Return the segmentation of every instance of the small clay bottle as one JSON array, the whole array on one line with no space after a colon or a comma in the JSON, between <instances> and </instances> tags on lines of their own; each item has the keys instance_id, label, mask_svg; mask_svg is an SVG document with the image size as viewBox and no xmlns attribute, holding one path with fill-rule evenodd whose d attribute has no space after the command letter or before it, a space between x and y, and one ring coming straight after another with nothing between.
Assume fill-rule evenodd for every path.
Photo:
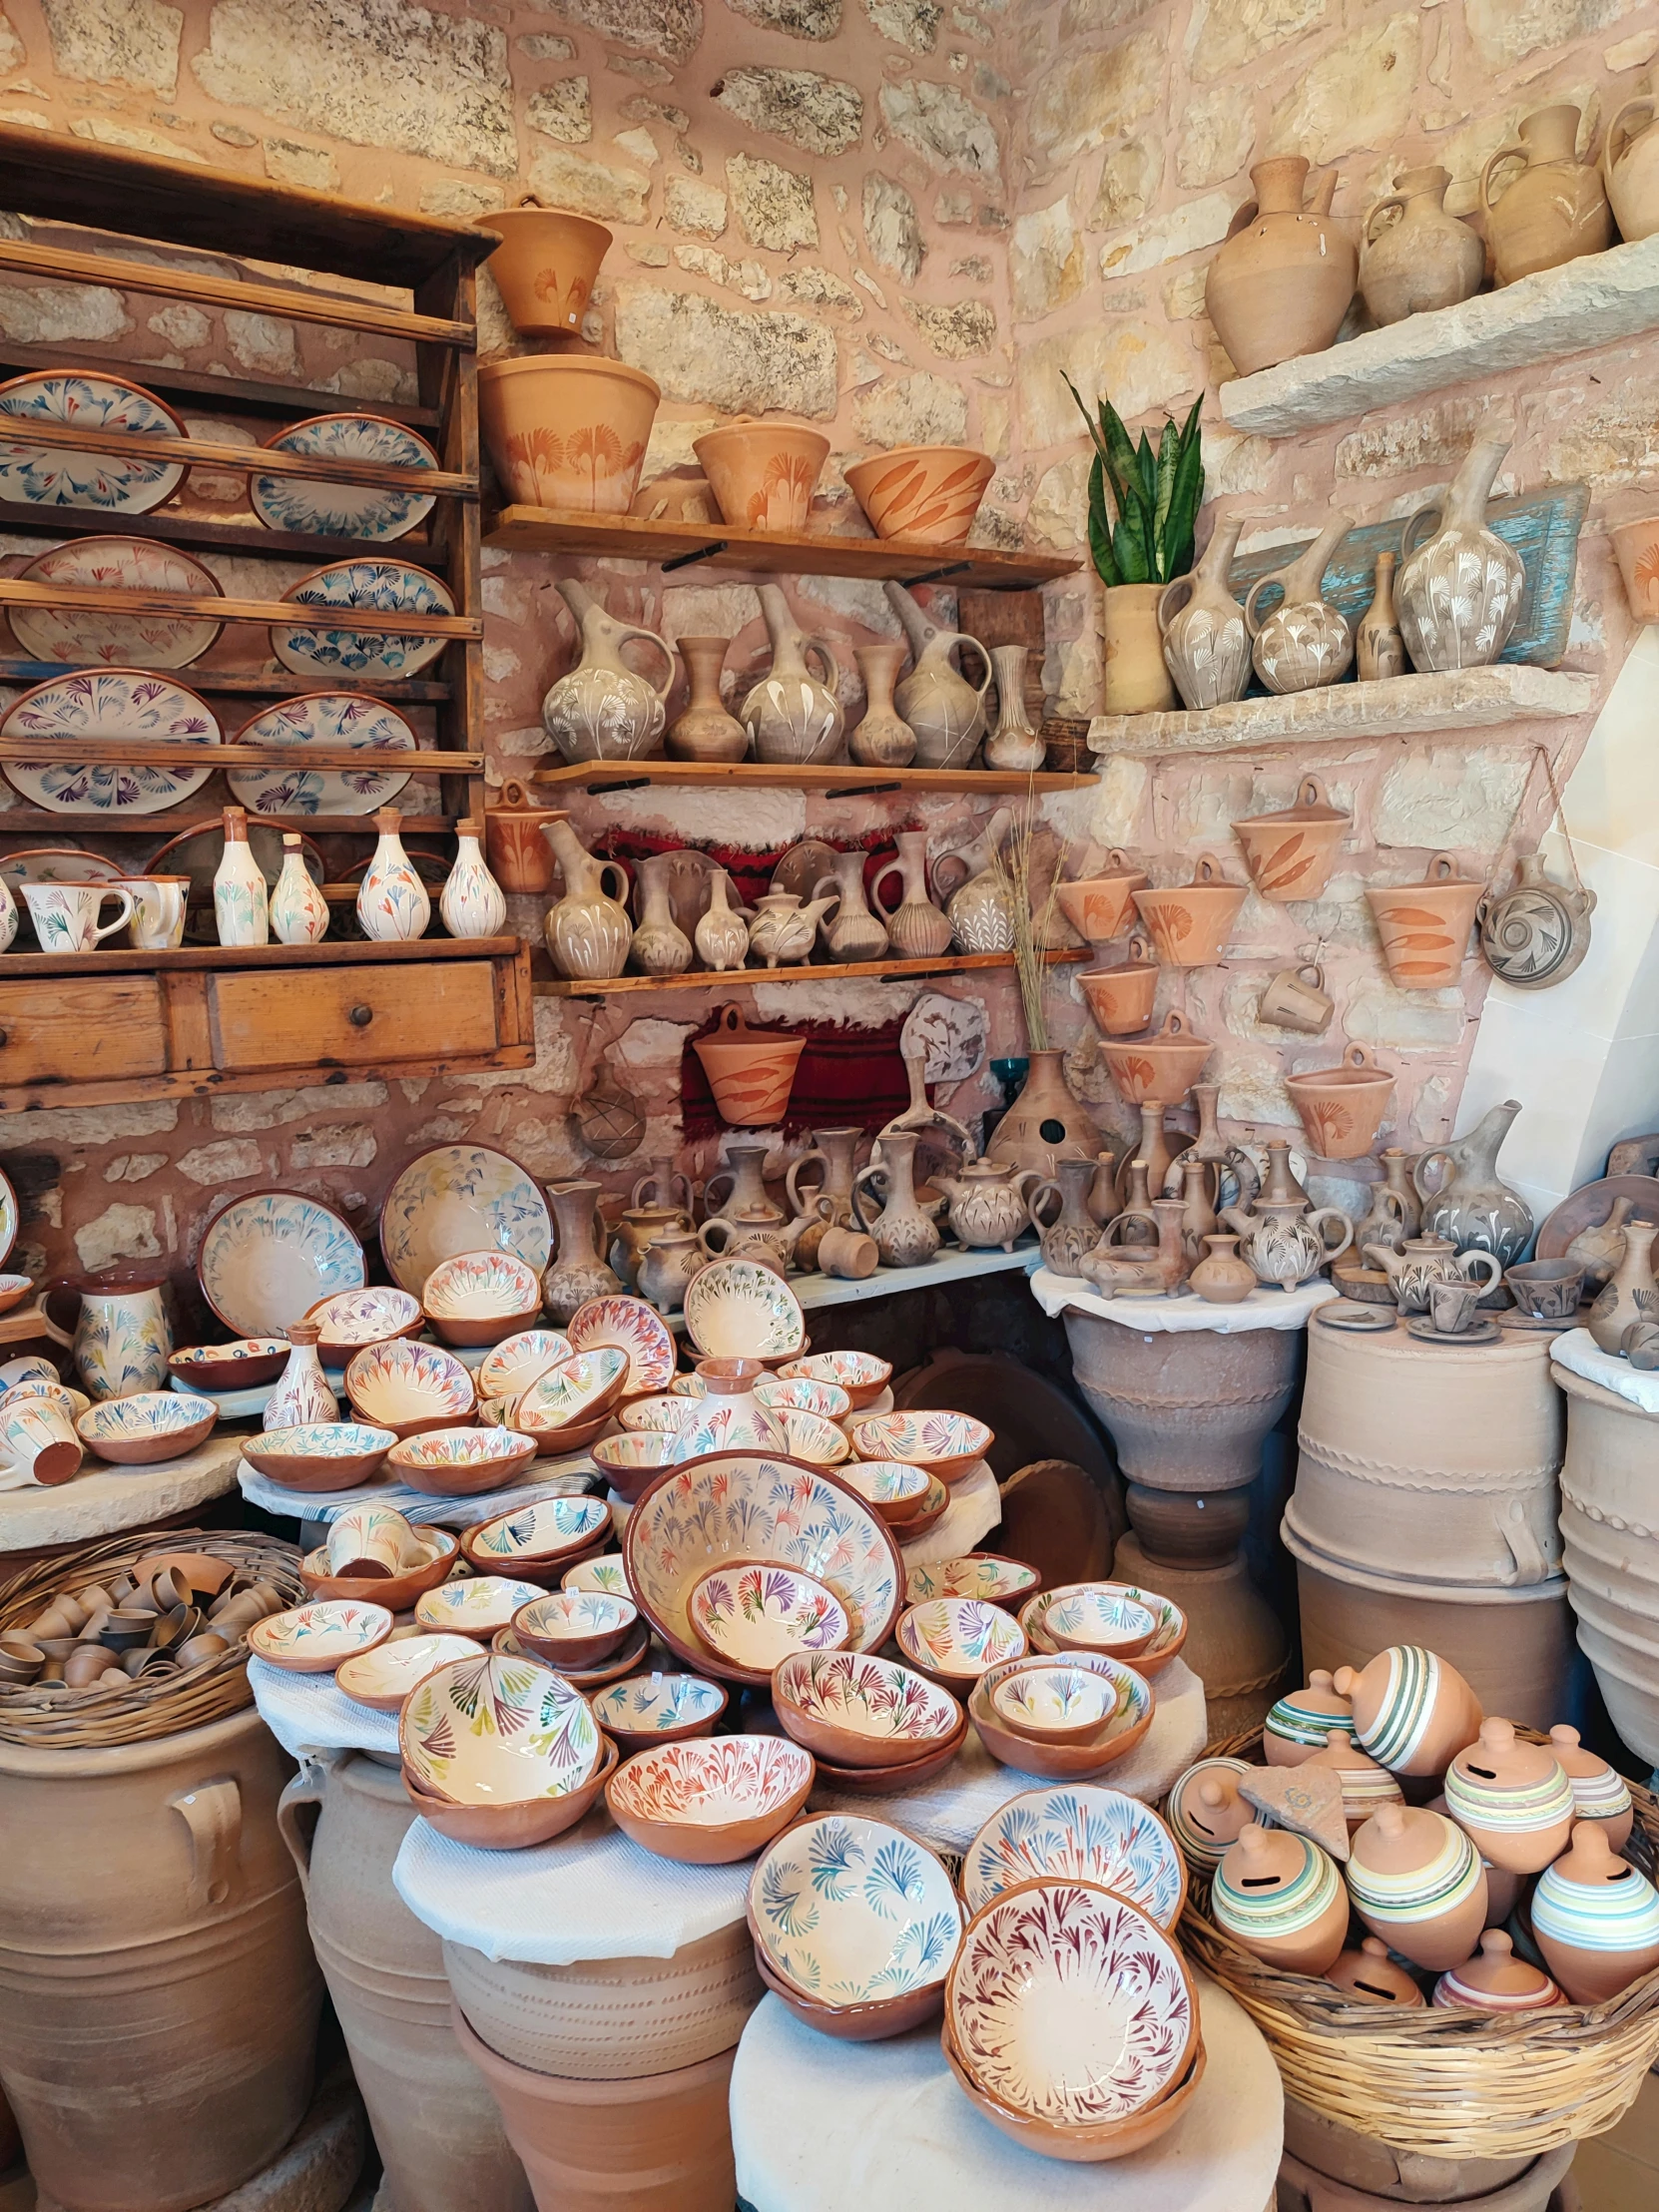
<instances>
[{"instance_id":1,"label":"small clay bottle","mask_svg":"<svg viewBox=\"0 0 1659 2212\"><path fill-rule=\"evenodd\" d=\"M1239 1794L1238 1777L1251 1771L1248 1761L1227 1757L1215 1757L1199 1761L1178 1778L1167 1800L1167 1818L1189 1863L1195 1870L1214 1870L1245 1827L1255 1818L1254 1810Z\"/></svg>"},{"instance_id":2,"label":"small clay bottle","mask_svg":"<svg viewBox=\"0 0 1659 2212\"><path fill-rule=\"evenodd\" d=\"M1539 2010L1562 2002L1561 1989L1547 1974L1514 1954L1511 1937L1500 1928L1488 1928L1480 1936L1478 1953L1461 1965L1442 1974L1435 1987L1432 2002L1436 2007L1468 2009L1496 2013Z\"/></svg>"},{"instance_id":3,"label":"small clay bottle","mask_svg":"<svg viewBox=\"0 0 1659 2212\"><path fill-rule=\"evenodd\" d=\"M1210 1903L1216 1921L1249 1951L1289 1973L1327 1974L1344 1947L1349 1924L1349 1906L1336 1865L1327 1853L1309 1839L1253 1822L1243 1828L1216 1871Z\"/></svg>"},{"instance_id":4,"label":"small clay bottle","mask_svg":"<svg viewBox=\"0 0 1659 2212\"><path fill-rule=\"evenodd\" d=\"M1403 2009L1422 2008L1426 2002L1417 1983L1388 1957L1387 1946L1376 1936L1367 1936L1358 1950L1344 1950L1327 1975L1327 1979L1361 2001Z\"/></svg>"},{"instance_id":5,"label":"small clay bottle","mask_svg":"<svg viewBox=\"0 0 1659 2212\"><path fill-rule=\"evenodd\" d=\"M1357 628L1355 638L1356 675L1360 681L1386 680L1408 672L1403 638L1393 606L1393 579L1397 556L1391 552L1382 552L1377 556L1374 597Z\"/></svg>"},{"instance_id":6,"label":"small clay bottle","mask_svg":"<svg viewBox=\"0 0 1659 2212\"><path fill-rule=\"evenodd\" d=\"M1492 1717L1483 1721L1476 1742L1459 1752L1448 1767L1444 1787L1446 1810L1491 1864L1522 1875L1536 1873L1552 1863L1568 1845L1574 1816L1573 1792L1567 1776L1552 1749L1523 1742L1509 1721Z\"/></svg>"},{"instance_id":7,"label":"small clay bottle","mask_svg":"<svg viewBox=\"0 0 1659 2212\"><path fill-rule=\"evenodd\" d=\"M1352 1834L1382 1805L1403 1803L1400 1785L1388 1772L1356 1746L1348 1729L1333 1729L1327 1733L1324 1746L1303 1763L1336 1770L1342 1783L1345 1816Z\"/></svg>"},{"instance_id":8,"label":"small clay bottle","mask_svg":"<svg viewBox=\"0 0 1659 2212\"><path fill-rule=\"evenodd\" d=\"M1659 1894L1639 1871L1614 1855L1600 1824L1588 1820L1575 1825L1569 1850L1540 1876L1531 1901L1532 1930L1549 1969L1572 2003L1594 2004L1606 2001L1659 1963Z\"/></svg>"},{"instance_id":9,"label":"small clay bottle","mask_svg":"<svg viewBox=\"0 0 1659 2212\"><path fill-rule=\"evenodd\" d=\"M1443 1971L1466 1960L1487 1921L1487 1887L1479 1855L1469 1839L1446 1817L1426 1809L1385 1804L1354 1836L1347 1878L1355 1906L1368 1927L1394 1950L1426 1970Z\"/></svg>"},{"instance_id":10,"label":"small clay bottle","mask_svg":"<svg viewBox=\"0 0 1659 2212\"><path fill-rule=\"evenodd\" d=\"M1575 1815L1580 1820L1593 1820L1601 1825L1614 1852L1621 1852L1631 1833L1634 1814L1629 1790L1623 1778L1601 1757L1581 1747L1578 1730L1559 1723L1548 1731L1554 1752L1566 1774L1573 1792Z\"/></svg>"},{"instance_id":11,"label":"small clay bottle","mask_svg":"<svg viewBox=\"0 0 1659 2212\"><path fill-rule=\"evenodd\" d=\"M1312 1670L1307 1686L1278 1700L1266 1716L1263 1752L1269 1766L1292 1766L1302 1764L1327 1747L1332 1727L1352 1727L1352 1706L1350 1700L1335 1693L1333 1673L1323 1669Z\"/></svg>"},{"instance_id":12,"label":"small clay bottle","mask_svg":"<svg viewBox=\"0 0 1659 2212\"><path fill-rule=\"evenodd\" d=\"M1456 1753L1475 1740L1483 1717L1479 1702L1463 1677L1447 1663L1421 1646L1394 1646L1378 1653L1363 1669L1344 1667L1334 1677L1336 1692L1352 1700L1356 1736L1363 1749L1397 1776L1439 1776Z\"/></svg>"}]
</instances>

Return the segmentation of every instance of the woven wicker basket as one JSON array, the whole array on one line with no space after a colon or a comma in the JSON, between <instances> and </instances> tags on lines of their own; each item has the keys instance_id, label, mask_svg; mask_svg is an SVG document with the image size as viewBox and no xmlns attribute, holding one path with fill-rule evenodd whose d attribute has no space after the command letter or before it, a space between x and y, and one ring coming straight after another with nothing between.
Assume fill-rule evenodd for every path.
<instances>
[{"instance_id":1,"label":"woven wicker basket","mask_svg":"<svg viewBox=\"0 0 1659 2212\"><path fill-rule=\"evenodd\" d=\"M1191 1955L1239 2000L1268 2039L1288 2091L1323 2115L1397 2148L1449 2159L1535 2157L1568 2141L1604 2132L1626 2112L1659 2054L1659 1968L1645 1975L1614 1999L1596 2006L1559 2005L1537 2014L1495 2016L1432 2007L1398 2011L1349 1999L1326 1979L1284 1972L1246 1952L1210 1916L1210 1879L1194 1871L1180 1931ZM1651 1874L1659 1848L1659 1799L1632 1783L1637 1822L1626 1855ZM1208 1755L1259 1756L1261 1731L1213 1743ZM1548 1740L1523 1728L1528 1741Z\"/></svg>"},{"instance_id":2,"label":"woven wicker basket","mask_svg":"<svg viewBox=\"0 0 1659 2212\"><path fill-rule=\"evenodd\" d=\"M186 1671L142 1677L120 1689L93 1686L82 1690L0 1687L0 1741L40 1748L87 1749L134 1743L202 1726L251 1704L246 1640ZM289 1604L304 1601L297 1546L267 1535L241 1531L170 1529L105 1539L33 1566L0 1586L0 1634L18 1629L39 1614L52 1597L119 1574L142 1558L165 1552L197 1551L228 1560L251 1579L270 1581Z\"/></svg>"}]
</instances>

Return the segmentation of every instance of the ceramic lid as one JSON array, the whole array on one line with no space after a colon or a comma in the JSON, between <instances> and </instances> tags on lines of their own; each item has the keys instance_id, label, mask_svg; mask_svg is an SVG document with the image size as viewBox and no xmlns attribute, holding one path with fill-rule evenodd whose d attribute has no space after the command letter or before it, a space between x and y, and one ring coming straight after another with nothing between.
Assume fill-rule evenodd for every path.
<instances>
[{"instance_id":1,"label":"ceramic lid","mask_svg":"<svg viewBox=\"0 0 1659 2212\"><path fill-rule=\"evenodd\" d=\"M1387 1946L1376 1936L1365 1936L1359 1950L1344 1950L1325 1978L1364 2001L1398 2005L1407 2008L1423 2006L1425 2000L1414 1979L1388 1957Z\"/></svg>"},{"instance_id":2,"label":"ceramic lid","mask_svg":"<svg viewBox=\"0 0 1659 2212\"><path fill-rule=\"evenodd\" d=\"M1520 1998L1543 2004L1554 2000L1555 1986L1548 1975L1513 1953L1512 1939L1505 1931L1490 1928L1481 1935L1478 1953L1447 1976L1457 1990L1512 1999Z\"/></svg>"}]
</instances>

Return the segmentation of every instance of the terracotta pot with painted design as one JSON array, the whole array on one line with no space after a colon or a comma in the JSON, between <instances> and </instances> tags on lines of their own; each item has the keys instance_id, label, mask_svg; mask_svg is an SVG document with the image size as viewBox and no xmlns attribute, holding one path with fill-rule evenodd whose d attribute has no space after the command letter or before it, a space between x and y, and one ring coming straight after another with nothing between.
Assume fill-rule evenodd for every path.
<instances>
[{"instance_id":1,"label":"terracotta pot with painted design","mask_svg":"<svg viewBox=\"0 0 1659 2212\"><path fill-rule=\"evenodd\" d=\"M1189 966L1208 965L1221 959L1230 932L1247 895L1246 887L1226 881L1220 861L1208 852L1198 855L1193 882L1184 885L1136 890L1133 894L1137 908L1152 937L1160 960L1170 965Z\"/></svg>"},{"instance_id":2,"label":"terracotta pot with painted design","mask_svg":"<svg viewBox=\"0 0 1659 2212\"><path fill-rule=\"evenodd\" d=\"M482 363L478 371L480 421L487 446L508 499L514 503L569 512L625 514L631 506L661 394L657 381L637 368L595 355L539 353Z\"/></svg>"},{"instance_id":3,"label":"terracotta pot with painted design","mask_svg":"<svg viewBox=\"0 0 1659 2212\"><path fill-rule=\"evenodd\" d=\"M1322 779L1310 775L1299 782L1296 803L1288 809L1236 821L1233 825L1260 897L1271 903L1317 898L1324 892L1352 817L1331 806Z\"/></svg>"},{"instance_id":4,"label":"terracotta pot with painted design","mask_svg":"<svg viewBox=\"0 0 1659 2212\"><path fill-rule=\"evenodd\" d=\"M964 545L996 463L988 456L964 447L940 445L900 447L845 468L845 477L879 538L905 538L936 547Z\"/></svg>"},{"instance_id":5,"label":"terracotta pot with painted design","mask_svg":"<svg viewBox=\"0 0 1659 2212\"><path fill-rule=\"evenodd\" d=\"M595 278L614 235L604 225L571 211L548 208L528 194L512 207L475 219L476 227L497 236L502 242L485 262L516 329L527 335L579 332Z\"/></svg>"},{"instance_id":6,"label":"terracotta pot with painted design","mask_svg":"<svg viewBox=\"0 0 1659 2212\"><path fill-rule=\"evenodd\" d=\"M799 534L807 530L814 491L830 449L830 439L807 424L757 419L743 414L692 442L725 521L757 531Z\"/></svg>"},{"instance_id":7,"label":"terracotta pot with painted design","mask_svg":"<svg viewBox=\"0 0 1659 2212\"><path fill-rule=\"evenodd\" d=\"M1393 1091L1394 1075L1379 1067L1365 1045L1349 1045L1339 1066L1288 1076L1285 1085L1298 1109L1313 1152L1332 1161L1357 1159L1370 1154Z\"/></svg>"},{"instance_id":8,"label":"terracotta pot with painted design","mask_svg":"<svg viewBox=\"0 0 1659 2212\"><path fill-rule=\"evenodd\" d=\"M1402 989L1436 989L1455 985L1460 975L1477 906L1486 889L1483 881L1459 876L1453 855L1442 852L1432 857L1425 878L1419 882L1366 890L1392 981Z\"/></svg>"}]
</instances>

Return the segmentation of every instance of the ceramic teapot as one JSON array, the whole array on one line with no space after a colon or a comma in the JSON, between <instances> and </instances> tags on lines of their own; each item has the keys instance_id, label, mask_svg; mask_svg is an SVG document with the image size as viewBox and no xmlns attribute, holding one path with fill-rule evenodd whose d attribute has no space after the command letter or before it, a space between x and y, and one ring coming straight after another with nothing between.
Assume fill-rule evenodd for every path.
<instances>
[{"instance_id":1,"label":"ceramic teapot","mask_svg":"<svg viewBox=\"0 0 1659 2212\"><path fill-rule=\"evenodd\" d=\"M958 1176L932 1175L933 1186L944 1193L949 1203L948 1217L951 1228L964 1250L998 1247L1011 1252L1016 1239L1029 1225L1027 1187L1043 1180L1036 1170L982 1157L966 1163Z\"/></svg>"},{"instance_id":2,"label":"ceramic teapot","mask_svg":"<svg viewBox=\"0 0 1659 2212\"><path fill-rule=\"evenodd\" d=\"M1366 1752L1396 1776L1439 1776L1454 1755L1476 1739L1483 1717L1479 1701L1465 1679L1447 1662L1421 1646L1390 1646L1375 1655L1362 1669L1340 1668L1333 1678L1336 1692L1352 1701L1357 1739Z\"/></svg>"},{"instance_id":3,"label":"ceramic teapot","mask_svg":"<svg viewBox=\"0 0 1659 2212\"><path fill-rule=\"evenodd\" d=\"M709 1218L696 1233L706 1258L754 1260L771 1267L779 1274L788 1273L797 1245L814 1221L812 1216L802 1215L786 1224L771 1218L771 1210L741 1208Z\"/></svg>"},{"instance_id":4,"label":"ceramic teapot","mask_svg":"<svg viewBox=\"0 0 1659 2212\"><path fill-rule=\"evenodd\" d=\"M770 673L753 687L740 706L739 717L752 742L757 762L794 766L834 761L840 756L844 717L838 698L839 672L831 647L822 638L806 636L797 625L784 592L776 584L764 584L758 589L773 655ZM816 655L824 668L822 679L812 674L807 656Z\"/></svg>"},{"instance_id":5,"label":"ceramic teapot","mask_svg":"<svg viewBox=\"0 0 1659 2212\"><path fill-rule=\"evenodd\" d=\"M1587 953L1591 941L1590 918L1596 903L1596 892L1579 881L1570 888L1554 883L1546 873L1542 853L1534 852L1517 858L1515 883L1505 894L1483 897L1475 906L1482 952L1493 972L1516 989L1533 990L1552 987L1574 972Z\"/></svg>"},{"instance_id":6,"label":"ceramic teapot","mask_svg":"<svg viewBox=\"0 0 1659 2212\"><path fill-rule=\"evenodd\" d=\"M938 625L901 584L888 579L882 588L909 641L913 664L911 673L896 685L893 696L897 712L916 737L915 766L939 769L966 766L985 731L984 702L995 673L989 656L976 639ZM977 687L959 672L953 657L959 649L977 655L982 675Z\"/></svg>"},{"instance_id":7,"label":"ceramic teapot","mask_svg":"<svg viewBox=\"0 0 1659 2212\"><path fill-rule=\"evenodd\" d=\"M545 940L549 954L562 975L571 979L612 979L623 974L634 934L625 903L630 888L627 866L619 860L597 860L582 843L566 818L561 817L542 826L542 832L553 852L564 881L564 893L545 916ZM618 886L613 896L606 891L607 879Z\"/></svg>"},{"instance_id":8,"label":"ceramic teapot","mask_svg":"<svg viewBox=\"0 0 1659 2212\"><path fill-rule=\"evenodd\" d=\"M1444 1786L1445 1810L1466 1832L1486 1860L1499 1869L1523 1875L1540 1872L1568 1846L1574 1817L1574 1800L1570 1783L1552 1748L1524 1742L1507 1719L1484 1719L1477 1740L1457 1754L1446 1771Z\"/></svg>"},{"instance_id":9,"label":"ceramic teapot","mask_svg":"<svg viewBox=\"0 0 1659 2212\"><path fill-rule=\"evenodd\" d=\"M1567 1777L1573 1793L1575 1812L1579 1820L1594 1820L1602 1826L1615 1853L1622 1850L1629 1837L1634 1818L1630 1791L1622 1776L1604 1759L1581 1746L1578 1729L1558 1723L1549 1730L1551 1746Z\"/></svg>"},{"instance_id":10,"label":"ceramic teapot","mask_svg":"<svg viewBox=\"0 0 1659 2212\"><path fill-rule=\"evenodd\" d=\"M1361 1257L1387 1275L1398 1312L1405 1314L1425 1314L1428 1310L1430 1289L1435 1283L1480 1282L1482 1295L1496 1288L1502 1276L1502 1263L1491 1254L1474 1250L1459 1254L1449 1240L1431 1234L1402 1240L1399 1251L1387 1244L1367 1244Z\"/></svg>"},{"instance_id":11,"label":"ceramic teapot","mask_svg":"<svg viewBox=\"0 0 1659 2212\"><path fill-rule=\"evenodd\" d=\"M769 969L809 961L816 946L820 922L836 907L837 894L831 893L804 903L798 894L784 891L769 891L758 898L749 927L749 948Z\"/></svg>"},{"instance_id":12,"label":"ceramic teapot","mask_svg":"<svg viewBox=\"0 0 1659 2212\"><path fill-rule=\"evenodd\" d=\"M1260 578L1250 589L1243 604L1256 672L1271 692L1285 694L1333 684L1347 673L1354 655L1353 630L1346 616L1322 597L1322 580L1332 557L1353 526L1352 516L1337 513L1311 546L1287 566ZM1257 620L1256 603L1261 593L1273 582L1282 586L1283 600L1265 619Z\"/></svg>"},{"instance_id":13,"label":"ceramic teapot","mask_svg":"<svg viewBox=\"0 0 1659 2212\"><path fill-rule=\"evenodd\" d=\"M1120 1245L1131 1241L1130 1233L1136 1222L1144 1222L1145 1214L1127 1206L1107 1225L1097 1246L1079 1262L1079 1271L1106 1299L1125 1293L1174 1292L1190 1272L1182 1232L1183 1199L1154 1199L1149 1210L1156 1225L1157 1244L1154 1251L1122 1251Z\"/></svg>"},{"instance_id":14,"label":"ceramic teapot","mask_svg":"<svg viewBox=\"0 0 1659 2212\"><path fill-rule=\"evenodd\" d=\"M1514 1954L1511 1937L1503 1929L1489 1928L1481 1934L1477 1955L1442 1974L1436 1984L1432 2001L1436 2007L1469 2009L1499 2014L1539 2010L1560 2004L1563 1996L1557 1984L1536 1967Z\"/></svg>"},{"instance_id":15,"label":"ceramic teapot","mask_svg":"<svg viewBox=\"0 0 1659 2212\"><path fill-rule=\"evenodd\" d=\"M612 1238L608 1257L611 1267L629 1289L634 1289L645 1251L659 1235L692 1228L689 1210L671 1202L633 1205L624 1210Z\"/></svg>"},{"instance_id":16,"label":"ceramic teapot","mask_svg":"<svg viewBox=\"0 0 1659 2212\"><path fill-rule=\"evenodd\" d=\"M1345 1944L1349 1922L1349 1902L1333 1859L1310 1839L1252 1821L1228 1850L1214 1877L1210 1906L1216 1922L1254 1954L1290 1973L1325 1974L1334 1965Z\"/></svg>"},{"instance_id":17,"label":"ceramic teapot","mask_svg":"<svg viewBox=\"0 0 1659 2212\"><path fill-rule=\"evenodd\" d=\"M1259 1197L1253 1210L1236 1207L1224 1208L1219 1218L1240 1240L1240 1252L1263 1285L1276 1285L1287 1292L1318 1275L1324 1267L1347 1251L1354 1238L1351 1218L1337 1208L1307 1209L1302 1203L1272 1204ZM1331 1243L1326 1223L1339 1225L1340 1241Z\"/></svg>"},{"instance_id":18,"label":"ceramic teapot","mask_svg":"<svg viewBox=\"0 0 1659 2212\"><path fill-rule=\"evenodd\" d=\"M1326 1747L1331 1729L1352 1726L1352 1701L1335 1692L1333 1672L1318 1668L1311 1672L1307 1687L1280 1698L1269 1711L1264 1726L1263 1754L1269 1766L1295 1766L1305 1763Z\"/></svg>"},{"instance_id":19,"label":"ceramic teapot","mask_svg":"<svg viewBox=\"0 0 1659 2212\"><path fill-rule=\"evenodd\" d=\"M1490 488L1511 442L1511 434L1482 437L1471 446L1441 503L1420 510L1405 524L1402 539L1403 560L1394 592L1398 622L1413 666L1419 672L1448 671L1491 664L1498 659L1518 617L1526 576L1519 554L1484 523ZM1439 532L1413 551L1417 524L1438 513Z\"/></svg>"},{"instance_id":20,"label":"ceramic teapot","mask_svg":"<svg viewBox=\"0 0 1659 2212\"><path fill-rule=\"evenodd\" d=\"M1592 2004L1606 2001L1659 1963L1659 1893L1637 1869L1614 1855L1602 1827L1593 1821L1575 1825L1569 1850L1540 1876L1530 1904L1533 1933L1549 1970L1573 2003Z\"/></svg>"},{"instance_id":21,"label":"ceramic teapot","mask_svg":"<svg viewBox=\"0 0 1659 2212\"><path fill-rule=\"evenodd\" d=\"M551 686L542 703L542 722L549 736L568 762L641 759L659 751L666 720L666 702L676 674L676 658L668 642L649 629L616 621L580 582L564 578L556 587L576 620L582 651L576 666ZM626 664L621 647L636 640L650 645L663 656L664 672L660 685L653 684Z\"/></svg>"},{"instance_id":22,"label":"ceramic teapot","mask_svg":"<svg viewBox=\"0 0 1659 2212\"><path fill-rule=\"evenodd\" d=\"M1161 592L1156 609L1165 662L1187 709L1206 710L1242 699L1251 677L1251 645L1242 607L1229 589L1229 573L1244 524L1243 516L1230 516L1217 523L1204 555L1188 575L1176 577ZM1189 595L1178 605L1172 605L1172 596L1183 589Z\"/></svg>"},{"instance_id":23,"label":"ceramic teapot","mask_svg":"<svg viewBox=\"0 0 1659 2212\"><path fill-rule=\"evenodd\" d=\"M1353 1835L1347 1883L1356 1909L1371 1931L1414 1964L1436 1973L1466 1961L1486 1921L1488 1898L1485 1872L1474 1844L1448 1817L1426 1809L1386 1803Z\"/></svg>"}]
</instances>

